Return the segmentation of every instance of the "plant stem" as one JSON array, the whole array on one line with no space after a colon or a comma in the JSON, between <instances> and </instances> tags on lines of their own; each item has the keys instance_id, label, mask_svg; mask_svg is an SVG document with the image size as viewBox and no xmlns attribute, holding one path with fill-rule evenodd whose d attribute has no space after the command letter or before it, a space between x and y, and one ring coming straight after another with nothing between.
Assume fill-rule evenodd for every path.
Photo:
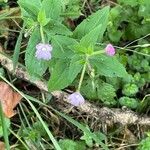
<instances>
[{"instance_id":1,"label":"plant stem","mask_svg":"<svg viewBox=\"0 0 150 150\"><path fill-rule=\"evenodd\" d=\"M10 148L8 136L7 126L5 120L5 119L2 108L1 101L0 104L0 114L2 126L4 139L5 141L5 145L7 150L10 150Z\"/></svg>"},{"instance_id":2,"label":"plant stem","mask_svg":"<svg viewBox=\"0 0 150 150\"><path fill-rule=\"evenodd\" d=\"M43 32L43 28L41 24L40 27L40 32L42 40L42 43L45 43L44 33Z\"/></svg>"},{"instance_id":3,"label":"plant stem","mask_svg":"<svg viewBox=\"0 0 150 150\"><path fill-rule=\"evenodd\" d=\"M96 55L100 54L105 53L105 50L100 50L102 51L97 51L93 52L90 56Z\"/></svg>"},{"instance_id":4,"label":"plant stem","mask_svg":"<svg viewBox=\"0 0 150 150\"><path fill-rule=\"evenodd\" d=\"M86 55L86 60L83 67L81 75L79 82L79 84L77 90L79 93L80 91L83 80L86 69L87 65L88 57Z\"/></svg>"}]
</instances>

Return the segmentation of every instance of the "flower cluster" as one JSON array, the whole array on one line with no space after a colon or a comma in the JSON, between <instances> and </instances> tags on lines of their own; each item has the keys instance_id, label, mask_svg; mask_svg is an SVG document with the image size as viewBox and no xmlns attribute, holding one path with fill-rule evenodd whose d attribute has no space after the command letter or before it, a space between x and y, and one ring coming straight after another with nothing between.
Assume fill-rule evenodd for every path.
<instances>
[{"instance_id":1,"label":"flower cluster","mask_svg":"<svg viewBox=\"0 0 150 150\"><path fill-rule=\"evenodd\" d=\"M36 51L35 56L37 59L50 60L51 59L51 55L52 47L50 44L46 44L40 43L36 45Z\"/></svg>"},{"instance_id":2,"label":"flower cluster","mask_svg":"<svg viewBox=\"0 0 150 150\"><path fill-rule=\"evenodd\" d=\"M105 49L106 54L110 56L116 55L115 54L115 49L112 44L108 44Z\"/></svg>"},{"instance_id":3,"label":"flower cluster","mask_svg":"<svg viewBox=\"0 0 150 150\"><path fill-rule=\"evenodd\" d=\"M73 106L79 106L84 104L85 102L85 101L82 95L78 92L74 92L73 94L69 95L68 99Z\"/></svg>"}]
</instances>

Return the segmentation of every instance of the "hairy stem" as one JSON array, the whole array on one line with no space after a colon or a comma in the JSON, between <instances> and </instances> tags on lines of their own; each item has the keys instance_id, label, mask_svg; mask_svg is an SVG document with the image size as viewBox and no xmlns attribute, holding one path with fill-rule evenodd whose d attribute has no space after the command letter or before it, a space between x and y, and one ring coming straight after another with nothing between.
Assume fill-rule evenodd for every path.
<instances>
[{"instance_id":1,"label":"hairy stem","mask_svg":"<svg viewBox=\"0 0 150 150\"><path fill-rule=\"evenodd\" d=\"M40 32L42 40L42 43L45 43L45 40L43 30L43 28L40 24Z\"/></svg>"}]
</instances>

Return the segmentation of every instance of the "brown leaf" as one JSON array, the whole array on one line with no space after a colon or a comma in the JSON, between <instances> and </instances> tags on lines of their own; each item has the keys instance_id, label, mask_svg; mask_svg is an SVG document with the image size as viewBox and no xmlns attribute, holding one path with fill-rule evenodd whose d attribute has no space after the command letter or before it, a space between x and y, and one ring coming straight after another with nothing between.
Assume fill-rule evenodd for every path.
<instances>
[{"instance_id":1,"label":"brown leaf","mask_svg":"<svg viewBox=\"0 0 150 150\"><path fill-rule=\"evenodd\" d=\"M16 114L13 110L15 106L19 103L22 98L22 96L18 93L13 91L13 90L7 83L0 81L0 99L2 106L3 111L6 117L10 118Z\"/></svg>"},{"instance_id":2,"label":"brown leaf","mask_svg":"<svg viewBox=\"0 0 150 150\"><path fill-rule=\"evenodd\" d=\"M1 142L0 140L0 150L5 150L5 146L4 142Z\"/></svg>"}]
</instances>

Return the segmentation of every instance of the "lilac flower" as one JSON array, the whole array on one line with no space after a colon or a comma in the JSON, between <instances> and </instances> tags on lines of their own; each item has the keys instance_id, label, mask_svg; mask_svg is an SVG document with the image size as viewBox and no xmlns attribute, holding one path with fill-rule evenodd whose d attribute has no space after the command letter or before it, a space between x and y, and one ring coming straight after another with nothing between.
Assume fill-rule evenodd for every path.
<instances>
[{"instance_id":1,"label":"lilac flower","mask_svg":"<svg viewBox=\"0 0 150 150\"><path fill-rule=\"evenodd\" d=\"M46 44L40 43L36 45L36 51L35 56L37 59L50 60L51 59L51 55L52 47L50 44Z\"/></svg>"},{"instance_id":2,"label":"lilac flower","mask_svg":"<svg viewBox=\"0 0 150 150\"><path fill-rule=\"evenodd\" d=\"M105 49L106 54L110 56L113 56L115 53L115 49L112 44L108 44Z\"/></svg>"},{"instance_id":3,"label":"lilac flower","mask_svg":"<svg viewBox=\"0 0 150 150\"><path fill-rule=\"evenodd\" d=\"M78 92L75 92L69 96L68 99L69 99L71 104L74 106L79 106L83 104L84 104L85 101L82 95Z\"/></svg>"}]
</instances>

